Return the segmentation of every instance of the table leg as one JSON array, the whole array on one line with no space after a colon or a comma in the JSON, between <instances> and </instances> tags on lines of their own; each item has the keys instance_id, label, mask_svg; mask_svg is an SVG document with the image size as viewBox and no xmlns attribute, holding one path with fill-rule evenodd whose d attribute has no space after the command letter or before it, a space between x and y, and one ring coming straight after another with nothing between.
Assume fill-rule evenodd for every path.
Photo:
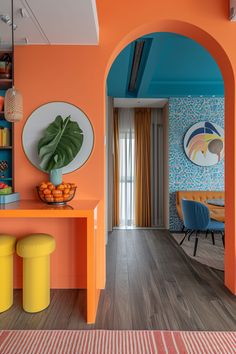
<instances>
[{"instance_id":1,"label":"table leg","mask_svg":"<svg viewBox=\"0 0 236 354\"><path fill-rule=\"evenodd\" d=\"M94 219L94 214L92 211L87 218L87 323L94 323L96 319L96 315L100 291L96 289L96 233Z\"/></svg>"}]
</instances>

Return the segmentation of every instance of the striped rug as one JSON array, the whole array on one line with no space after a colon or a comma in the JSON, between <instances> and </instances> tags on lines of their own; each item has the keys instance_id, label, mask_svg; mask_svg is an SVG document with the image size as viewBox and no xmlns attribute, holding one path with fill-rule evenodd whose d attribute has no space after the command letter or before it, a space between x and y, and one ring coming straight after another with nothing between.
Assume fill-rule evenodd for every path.
<instances>
[{"instance_id":1,"label":"striped rug","mask_svg":"<svg viewBox=\"0 0 236 354\"><path fill-rule=\"evenodd\" d=\"M17 331L0 331L0 354L67 354L74 353L78 354L82 353L97 354L167 354L183 353L196 354L236 354L236 332L190 332L168 331L122 331L92 330L88 331L58 330L52 330L48 331L44 330L21 330Z\"/></svg>"}]
</instances>

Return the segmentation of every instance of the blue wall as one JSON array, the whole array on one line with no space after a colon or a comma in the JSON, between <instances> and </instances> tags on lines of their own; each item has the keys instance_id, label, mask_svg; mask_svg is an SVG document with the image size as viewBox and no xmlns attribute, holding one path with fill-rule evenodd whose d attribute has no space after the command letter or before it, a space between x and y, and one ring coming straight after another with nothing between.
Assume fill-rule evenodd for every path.
<instances>
[{"instance_id":1,"label":"blue wall","mask_svg":"<svg viewBox=\"0 0 236 354\"><path fill-rule=\"evenodd\" d=\"M183 139L186 132L194 123L207 120L216 123L223 128L224 126L224 98L170 98L169 103L169 180L170 202L170 230L179 230L183 227L176 211L175 191L180 190L224 190L224 160L221 161L216 165L208 167L203 167L195 165L186 157L183 146Z\"/></svg>"},{"instance_id":2,"label":"blue wall","mask_svg":"<svg viewBox=\"0 0 236 354\"><path fill-rule=\"evenodd\" d=\"M146 40L144 48L144 56L140 68L137 85L137 89L132 94L128 90L128 86L135 45L135 41L130 44L118 55L111 68L108 77L107 83L109 96L126 98L133 97L147 98L160 97L178 97L191 95L196 96L204 95L209 96L213 95L220 96L224 96L224 85L222 76L218 66L214 59L206 49L196 42L189 38L176 34L175 33L153 33L141 38Z\"/></svg>"}]
</instances>

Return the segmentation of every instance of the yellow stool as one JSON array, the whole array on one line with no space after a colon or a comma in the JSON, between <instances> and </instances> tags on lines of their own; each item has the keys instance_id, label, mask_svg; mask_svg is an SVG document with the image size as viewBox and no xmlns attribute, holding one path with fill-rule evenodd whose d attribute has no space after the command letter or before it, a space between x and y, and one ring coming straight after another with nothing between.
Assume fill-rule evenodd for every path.
<instances>
[{"instance_id":1,"label":"yellow stool","mask_svg":"<svg viewBox=\"0 0 236 354\"><path fill-rule=\"evenodd\" d=\"M12 306L13 302L13 253L15 252L15 248L16 238L9 235L5 235L1 234L0 237L0 312L3 312L7 310Z\"/></svg>"},{"instance_id":2,"label":"yellow stool","mask_svg":"<svg viewBox=\"0 0 236 354\"><path fill-rule=\"evenodd\" d=\"M27 312L33 313L41 311L49 306L50 302L50 254L55 250L55 241L52 236L45 234L32 234L25 237L17 242L17 254L23 258L23 309Z\"/></svg>"}]
</instances>

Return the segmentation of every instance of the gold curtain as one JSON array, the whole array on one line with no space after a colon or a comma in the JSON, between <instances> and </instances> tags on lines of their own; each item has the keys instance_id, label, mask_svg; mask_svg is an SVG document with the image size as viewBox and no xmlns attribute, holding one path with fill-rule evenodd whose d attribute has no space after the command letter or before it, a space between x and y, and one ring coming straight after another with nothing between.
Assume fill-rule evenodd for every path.
<instances>
[{"instance_id":1,"label":"gold curtain","mask_svg":"<svg viewBox=\"0 0 236 354\"><path fill-rule=\"evenodd\" d=\"M119 226L119 115L118 108L114 108L113 114L114 128L114 151L113 172L113 221L113 226Z\"/></svg>"},{"instance_id":2,"label":"gold curtain","mask_svg":"<svg viewBox=\"0 0 236 354\"><path fill-rule=\"evenodd\" d=\"M147 108L135 108L135 117L134 121L135 125L135 179L136 177L135 184L135 222L136 226L143 227L147 227L151 226L151 196L150 173L150 140L151 118L151 109Z\"/></svg>"}]
</instances>

